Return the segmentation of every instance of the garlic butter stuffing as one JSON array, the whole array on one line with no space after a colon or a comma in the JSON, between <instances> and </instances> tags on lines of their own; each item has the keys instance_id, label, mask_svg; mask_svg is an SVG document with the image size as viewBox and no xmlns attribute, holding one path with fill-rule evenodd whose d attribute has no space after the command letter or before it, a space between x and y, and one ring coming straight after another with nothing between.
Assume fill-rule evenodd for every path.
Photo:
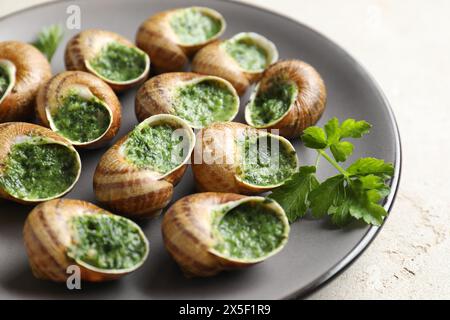
<instances>
[{"instance_id":1,"label":"garlic butter stuffing","mask_svg":"<svg viewBox=\"0 0 450 320\"><path fill-rule=\"evenodd\" d=\"M53 115L53 122L58 132L72 141L82 142L82 143L91 141L96 139L103 135L109 127L111 120L111 116L108 110L100 100L94 96L86 99L80 96L76 91L72 91L67 96L63 98L62 105Z\"/></svg>"},{"instance_id":2,"label":"garlic butter stuffing","mask_svg":"<svg viewBox=\"0 0 450 320\"><path fill-rule=\"evenodd\" d=\"M241 259L258 259L272 252L279 247L285 241L287 236L285 230L286 228L282 221L270 210L259 202L251 203L244 203L228 211L218 211L216 219L218 220L215 231L217 242L214 248L225 256Z\"/></svg>"},{"instance_id":3,"label":"garlic butter stuffing","mask_svg":"<svg viewBox=\"0 0 450 320\"><path fill-rule=\"evenodd\" d=\"M145 126L134 130L125 143L125 152L127 159L135 165L141 168L151 168L157 172L164 174L181 164L184 159L183 155L184 149L182 145L183 137L175 135L174 132L177 129L167 124L160 124L152 126Z\"/></svg>"},{"instance_id":4,"label":"garlic butter stuffing","mask_svg":"<svg viewBox=\"0 0 450 320\"><path fill-rule=\"evenodd\" d=\"M135 108L137 118L141 121L152 115L165 113L175 115L186 121L193 128L201 128L206 127L216 122L222 122L231 121L237 114L239 110L239 98L233 86L227 81L221 78L213 76L209 76L188 72L174 72L156 76L147 81L137 92Z\"/></svg>"},{"instance_id":5,"label":"garlic butter stuffing","mask_svg":"<svg viewBox=\"0 0 450 320\"><path fill-rule=\"evenodd\" d=\"M210 12L201 10L200 8L193 7L189 8L180 9L175 12L170 20L170 26L177 36L180 42L184 44L195 44L202 43L216 36L222 29L222 20L212 15L208 14Z\"/></svg>"},{"instance_id":6,"label":"garlic butter stuffing","mask_svg":"<svg viewBox=\"0 0 450 320\"><path fill-rule=\"evenodd\" d=\"M72 258L83 262L91 266L102 269L113 269L118 270L131 268L140 263L145 256L147 252L146 242L139 227L127 219L119 216L114 216L110 214L99 213L97 214L74 216L71 221L73 230L74 238L73 243L68 250L68 256Z\"/></svg>"},{"instance_id":7,"label":"garlic butter stuffing","mask_svg":"<svg viewBox=\"0 0 450 320\"><path fill-rule=\"evenodd\" d=\"M5 167L0 178L0 186L16 198L32 200L45 199L61 194L71 186L77 178L79 167L76 154L63 145L52 143L41 138L37 137L27 139L23 142L14 144L5 163Z\"/></svg>"},{"instance_id":8,"label":"garlic butter stuffing","mask_svg":"<svg viewBox=\"0 0 450 320\"><path fill-rule=\"evenodd\" d=\"M123 82L132 80L137 78L144 73L146 66L146 54L134 48L123 45L117 42L112 42L103 47L96 57L89 61L92 68L101 76L109 80L117 82Z\"/></svg>"},{"instance_id":9,"label":"garlic butter stuffing","mask_svg":"<svg viewBox=\"0 0 450 320\"><path fill-rule=\"evenodd\" d=\"M280 252L287 243L290 227L283 209L274 201L259 197L247 197L239 194L219 192L205 192L190 195L180 199L171 206L164 216L162 226L163 239L166 248L188 277L197 276L205 277L214 275L222 271L249 267L265 260Z\"/></svg>"},{"instance_id":10,"label":"garlic butter stuffing","mask_svg":"<svg viewBox=\"0 0 450 320\"><path fill-rule=\"evenodd\" d=\"M68 276L67 271L70 266L79 266L79 274L82 281L98 282L117 279L138 269L145 261L148 255L149 247L148 241L140 227L132 221L123 217L114 215L86 201L68 199L53 200L42 203L34 208L27 217L24 228L24 242L33 274L38 278L61 282L66 282Z\"/></svg>"}]
</instances>

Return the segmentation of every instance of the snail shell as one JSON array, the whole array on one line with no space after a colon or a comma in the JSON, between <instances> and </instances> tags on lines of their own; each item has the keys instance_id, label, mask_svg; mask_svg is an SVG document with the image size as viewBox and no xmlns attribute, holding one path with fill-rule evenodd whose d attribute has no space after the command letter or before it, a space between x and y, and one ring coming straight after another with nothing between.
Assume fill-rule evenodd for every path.
<instances>
[{"instance_id":1,"label":"snail shell","mask_svg":"<svg viewBox=\"0 0 450 320\"><path fill-rule=\"evenodd\" d=\"M127 221L138 229L146 248L141 262L131 268L125 269L105 269L96 267L78 259L73 259L68 253L69 249L76 239L76 235L70 221L75 217L101 214L114 215L88 202L78 200L64 199L59 199L43 203L35 207L28 216L26 220L23 232L25 245L31 268L35 277L58 282L65 282L68 276L67 267L74 265L80 268L81 280L93 282L112 280L119 278L138 269L144 262L148 255L148 241L140 228L136 224L131 221Z\"/></svg>"},{"instance_id":2,"label":"snail shell","mask_svg":"<svg viewBox=\"0 0 450 320\"><path fill-rule=\"evenodd\" d=\"M284 138L270 133L257 130L244 124L233 122L226 123L216 123L199 131L196 138L196 145L193 152L192 159L192 168L197 187L200 191L223 192L229 192L249 195L256 194L271 190L281 185L284 181L268 185L263 185L253 184L243 179L240 174L241 170L241 160L242 155L239 147L236 142L244 138L249 134L263 137L268 136L272 139L277 139L290 153L294 154L295 150L291 143ZM298 160L295 154L295 167L298 167Z\"/></svg>"},{"instance_id":3,"label":"snail shell","mask_svg":"<svg viewBox=\"0 0 450 320\"><path fill-rule=\"evenodd\" d=\"M289 231L289 224L284 210L274 201L268 201L262 197L248 197L231 193L222 193L209 192L190 195L179 200L165 213L162 224L162 230L163 240L166 248L177 263L188 277L197 276L212 276L223 270L237 269L248 267L263 261L279 252L287 242ZM214 211L222 209L230 210L242 204L252 202L261 203L278 217L284 226L284 238L280 245L273 251L264 256L254 259L241 259L224 255L213 248L217 242L214 230Z\"/></svg>"},{"instance_id":4,"label":"snail shell","mask_svg":"<svg viewBox=\"0 0 450 320\"><path fill-rule=\"evenodd\" d=\"M187 72L175 72L162 74L154 77L149 80L138 90L135 101L135 110L138 120L142 121L150 116L158 114L170 114L177 115L175 108L176 102L176 89L186 86L197 84L206 81L210 81L215 82L224 87L234 96L235 101L230 117L225 121L230 121L234 119L239 110L239 97L231 84L227 81L221 78L213 76L208 76ZM187 121L192 128L201 128L202 126L197 124L191 123L186 119L183 119Z\"/></svg>"},{"instance_id":5,"label":"snail shell","mask_svg":"<svg viewBox=\"0 0 450 320\"><path fill-rule=\"evenodd\" d=\"M77 152L68 141L49 129L36 125L27 123L15 122L8 123L0 124L0 177L2 176L7 166L7 161L12 148L15 144L28 141L32 137L36 137L44 139L45 143L62 145L75 155L77 167L77 171L72 183L68 188L59 194L43 199L29 199L18 197L10 193L0 182L0 198L2 198L24 204L32 204L49 200L61 197L69 192L74 186L78 180L81 172L81 161L78 153Z\"/></svg>"},{"instance_id":6,"label":"snail shell","mask_svg":"<svg viewBox=\"0 0 450 320\"><path fill-rule=\"evenodd\" d=\"M215 40L222 35L226 27L226 22L220 13L214 10L204 7L189 7L170 10L158 13L148 18L139 28L136 35L136 43L139 48L148 53L152 61L152 65L158 73L180 71L182 71L188 62L190 57L201 48ZM215 35L205 41L199 43L191 44L182 43L177 35L172 28L170 22L172 18L183 10L196 10L219 21L221 28Z\"/></svg>"},{"instance_id":7,"label":"snail shell","mask_svg":"<svg viewBox=\"0 0 450 320\"><path fill-rule=\"evenodd\" d=\"M51 67L45 56L37 49L29 44L13 41L0 42L0 67L4 69L9 77L9 84L5 92L0 98L0 123L12 121L28 120L33 117L34 109L34 102L39 87L51 77Z\"/></svg>"},{"instance_id":8,"label":"snail shell","mask_svg":"<svg viewBox=\"0 0 450 320\"><path fill-rule=\"evenodd\" d=\"M188 148L185 152L183 161L176 167L164 174L157 172L153 168L140 167L134 164L127 159L125 153L125 145L132 132L121 139L108 150L102 157L96 169L94 176L94 189L97 199L108 206L116 212L127 216L138 217L152 217L158 215L164 207L168 205L172 197L174 187L181 179L185 171L195 143L195 136L186 122L179 118L173 115L161 114L149 118L140 123L135 130L138 130L148 125L168 124L176 128L182 129L184 137L188 139Z\"/></svg>"},{"instance_id":9,"label":"snail shell","mask_svg":"<svg viewBox=\"0 0 450 320\"><path fill-rule=\"evenodd\" d=\"M81 32L73 37L68 43L65 50L65 64L67 70L78 70L92 73L106 82L115 91L123 91L140 84L144 82L148 76L150 68L150 60L147 54L138 48L128 40L120 35L109 31L94 29L89 29ZM105 47L112 43L117 43L126 47L134 49L143 54L145 58L145 67L140 75L134 79L132 79L125 81L117 81L109 79L103 76L93 68L91 62Z\"/></svg>"},{"instance_id":10,"label":"snail shell","mask_svg":"<svg viewBox=\"0 0 450 320\"><path fill-rule=\"evenodd\" d=\"M302 133L304 129L317 123L325 109L326 101L326 90L324 82L320 75L311 65L299 60L287 60L277 62L268 68L264 73L261 80L256 87L245 110L245 118L247 123L252 126L261 129L279 129L281 135L288 137L297 137ZM287 83L293 83L297 89L292 103L284 114L279 118L269 123L261 125L255 124L252 120L252 113L255 100L259 94L263 93L269 89L276 81Z\"/></svg>"},{"instance_id":11,"label":"snail shell","mask_svg":"<svg viewBox=\"0 0 450 320\"><path fill-rule=\"evenodd\" d=\"M225 49L226 42L233 42L248 39L266 52L267 66L278 60L278 52L276 47L271 41L259 34L252 32L240 33L225 41L216 41L201 49L195 56L192 63L192 71L199 73L217 76L228 80L234 87L240 96L244 94L248 87L253 83L259 80L264 70L249 70L243 69L237 61L232 57L228 53Z\"/></svg>"},{"instance_id":12,"label":"snail shell","mask_svg":"<svg viewBox=\"0 0 450 320\"><path fill-rule=\"evenodd\" d=\"M80 71L67 71L58 74L41 87L38 93L36 101L36 110L39 121L45 126L51 128L55 133L59 131L53 120L53 114L64 105L62 101L68 93L75 91L84 98L89 99L93 97L98 99L108 112L109 116L109 124L106 130L98 137L93 140L85 142L73 141L68 137L64 137L74 145L81 147L92 148L97 148L104 145L114 138L120 128L121 118L121 106L119 100L112 89L104 82L92 74Z\"/></svg>"}]
</instances>

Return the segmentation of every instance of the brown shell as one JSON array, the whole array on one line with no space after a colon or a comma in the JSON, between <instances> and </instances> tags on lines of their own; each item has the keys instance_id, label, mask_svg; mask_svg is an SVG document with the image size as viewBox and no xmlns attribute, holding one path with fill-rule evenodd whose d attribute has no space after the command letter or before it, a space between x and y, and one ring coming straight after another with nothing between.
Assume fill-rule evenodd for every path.
<instances>
[{"instance_id":1,"label":"brown shell","mask_svg":"<svg viewBox=\"0 0 450 320\"><path fill-rule=\"evenodd\" d=\"M129 133L112 146L102 157L95 171L93 184L95 193L98 200L108 206L116 212L126 216L135 217L153 217L159 215L162 209L167 206L172 198L174 188L183 176L187 168L188 156L182 165L163 175L152 170L135 166L126 159L121 148L129 136ZM181 119L171 115L158 115L146 119L145 122L170 121L177 124L181 127L185 128L190 136L192 147L195 143L195 137L187 124Z\"/></svg>"},{"instance_id":2,"label":"brown shell","mask_svg":"<svg viewBox=\"0 0 450 320\"><path fill-rule=\"evenodd\" d=\"M77 156L79 167L78 175L72 186L65 191L64 194L58 196L62 196L70 191L76 183L79 177L81 170L81 161L77 152L67 140L49 129L41 126L28 123L16 122L8 122L0 125L0 173L5 166L5 163L12 147L15 143L15 138L22 136L39 136L66 146L74 152ZM14 201L23 204L31 204L42 201L29 201L16 198L8 193L0 187L0 198Z\"/></svg>"},{"instance_id":3,"label":"brown shell","mask_svg":"<svg viewBox=\"0 0 450 320\"><path fill-rule=\"evenodd\" d=\"M55 108L60 107L59 100L67 91L76 86L86 87L91 93L106 104L110 112L111 122L109 129L98 139L91 142L83 143L72 143L80 147L91 148L97 148L104 145L114 138L120 128L121 120L121 107L120 102L113 90L104 82L92 74L80 71L67 71L58 74L51 79L43 86L39 90L36 101L36 111L38 120L45 126L55 130L49 121L49 108Z\"/></svg>"},{"instance_id":4,"label":"brown shell","mask_svg":"<svg viewBox=\"0 0 450 320\"><path fill-rule=\"evenodd\" d=\"M222 192L228 192L249 195L258 194L272 189L278 186L258 186L247 183L238 178L239 164L239 151L235 141L247 132L254 133L260 132L256 129L241 123L231 122L215 123L199 131L196 138L196 145L193 152L191 162L195 181L199 191ZM281 137L273 135L289 145L292 150L295 150L288 141ZM212 155L215 159L207 159Z\"/></svg>"},{"instance_id":5,"label":"brown shell","mask_svg":"<svg viewBox=\"0 0 450 320\"><path fill-rule=\"evenodd\" d=\"M261 258L256 261L247 261L229 258L220 255L214 251L215 239L213 238L212 211L219 206L234 202L240 203L248 201L264 201L263 197L248 197L237 194L227 193L206 192L187 196L179 200L173 205L169 209L164 216L162 224L162 230L163 240L166 248L187 277L199 276L201 277L212 276L223 270L228 270L248 267L267 259L268 257ZM286 228L286 237L289 232L289 225L283 209L276 203L272 202L270 206L281 216ZM285 242L279 249L271 255L281 250Z\"/></svg>"},{"instance_id":6,"label":"brown shell","mask_svg":"<svg viewBox=\"0 0 450 320\"><path fill-rule=\"evenodd\" d=\"M81 281L99 282L117 279L137 269L141 264L136 266L131 269L118 271L110 270L104 270L81 264L71 258L67 255L67 251L73 240L73 232L70 226L70 219L76 216L100 213L109 213L104 210L88 202L78 200L64 199L59 199L43 203L34 208L28 216L26 220L23 232L25 248L29 259L29 263L33 273L36 278L55 281L56 282L66 282L70 274L67 273L67 267L74 265L80 268Z\"/></svg>"},{"instance_id":7,"label":"brown shell","mask_svg":"<svg viewBox=\"0 0 450 320\"><path fill-rule=\"evenodd\" d=\"M148 80L137 92L135 100L135 108L136 116L139 121L142 121L150 116L158 114L175 114L174 107L174 89L187 84L193 81L200 81L204 79L211 79L222 82L230 88L234 93L235 97L239 102L239 97L230 83L223 79L212 76L207 76L189 72L174 72L172 73L167 73L156 76ZM238 107L235 114L237 114L239 107Z\"/></svg>"},{"instance_id":8,"label":"brown shell","mask_svg":"<svg viewBox=\"0 0 450 320\"><path fill-rule=\"evenodd\" d=\"M243 69L240 66L225 50L223 46L224 41L216 41L201 49L195 56L192 63L192 70L197 73L218 76L230 82L236 90L239 95L242 96L250 85L260 79L262 72L250 72ZM273 49L273 57L272 62L278 61L278 53L274 47ZM264 39L264 41L268 41L268 40L259 35L252 33L251 34ZM243 33L237 35L234 37L243 35Z\"/></svg>"},{"instance_id":9,"label":"brown shell","mask_svg":"<svg viewBox=\"0 0 450 320\"><path fill-rule=\"evenodd\" d=\"M4 98L0 105L0 122L29 120L33 117L35 97L40 86L48 80L51 76L51 68L49 63L45 56L37 49L30 44L14 41L0 42L0 59L8 60L14 64L16 71L15 84L10 94Z\"/></svg>"},{"instance_id":10,"label":"brown shell","mask_svg":"<svg viewBox=\"0 0 450 320\"><path fill-rule=\"evenodd\" d=\"M225 19L216 11L208 8L201 7L197 7L198 9L205 10L210 14L218 18L222 21L222 30L216 35L207 41L196 45L184 45L180 43L177 36L173 31L170 25L170 17L179 10L185 8L174 9L158 13L150 17L140 25L136 35L136 42L137 46L147 53L151 57L152 65L157 73L181 71L185 68L191 56L203 47L218 38L224 31L226 27Z\"/></svg>"},{"instance_id":11,"label":"brown shell","mask_svg":"<svg viewBox=\"0 0 450 320\"><path fill-rule=\"evenodd\" d=\"M133 43L120 35L113 32L96 29L87 29L74 36L67 44L65 51L65 65L67 70L75 70L93 73L107 83L114 91L118 92L123 91L143 83L147 79L150 68L150 59L147 59L146 69L141 76L132 80L124 82L117 82L109 80L97 74L91 70L86 62L94 58L107 43L116 42L128 47L136 47Z\"/></svg>"},{"instance_id":12,"label":"brown shell","mask_svg":"<svg viewBox=\"0 0 450 320\"><path fill-rule=\"evenodd\" d=\"M304 129L317 123L325 109L327 93L324 82L320 75L311 65L299 60L287 60L277 62L268 68L264 73L261 80L256 88L249 103L255 98L258 91L262 91L275 79L284 79L292 81L297 85L298 93L296 100L290 107L288 112L276 122L270 125L264 126L257 126L257 128L272 129L279 129L282 136L289 137L298 137L302 133ZM246 112L246 122L251 126L250 110L247 105Z\"/></svg>"}]
</instances>

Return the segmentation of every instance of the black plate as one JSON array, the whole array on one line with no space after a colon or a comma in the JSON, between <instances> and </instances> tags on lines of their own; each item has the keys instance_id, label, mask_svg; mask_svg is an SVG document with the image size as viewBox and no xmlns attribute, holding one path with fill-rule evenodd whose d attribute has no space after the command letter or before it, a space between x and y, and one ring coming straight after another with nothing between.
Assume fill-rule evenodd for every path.
<instances>
[{"instance_id":1,"label":"black plate","mask_svg":"<svg viewBox=\"0 0 450 320\"><path fill-rule=\"evenodd\" d=\"M292 225L289 243L281 253L261 264L246 270L225 273L209 279L185 279L162 245L159 219L141 223L151 243L149 259L143 267L136 272L116 282L97 284L84 284L81 291L69 291L64 285L37 280L31 275L22 243L22 228L25 217L31 208L2 201L0 205L0 298L78 298L95 299L99 298L148 299L195 299L199 298L220 299L275 299L302 296L311 292L336 275L357 258L375 237L380 228L354 225L343 230L333 228L326 222L306 218ZM384 205L387 210L391 209L399 183L401 162L401 150L398 129L392 112L386 99L374 81L360 65L341 48L319 33L297 22L274 13L244 4L214 0L201 1L161 0L88 0L50 3L15 13L0 20L0 42L9 39L31 41L41 27L56 23L65 23L67 6L74 4L81 7L82 29L95 27L115 31L133 40L138 25L149 15L168 8L195 5L209 6L221 12L227 20L228 26L225 37L244 31L255 31L276 42L281 58L299 58L315 66L325 80L328 91L327 109L319 124L323 125L330 117L364 119L374 125L372 132L364 139L356 142L356 152L351 160L363 156L374 156L394 163L396 168L391 184L392 190ZM83 168L82 178L68 197L95 201L92 190L92 174L103 150L82 152ZM120 96L124 114L120 137L137 125L134 113L134 90L132 90ZM58 50L52 64L54 73L64 71L63 60L64 44L77 30L67 30L63 44ZM189 170L176 190L175 200L195 190ZM295 144L302 164L313 164L315 153L305 150L297 140ZM334 173L329 166L320 167L319 176L324 177ZM242 100L243 104L248 99L248 93ZM242 111L237 120L243 120Z\"/></svg>"}]
</instances>

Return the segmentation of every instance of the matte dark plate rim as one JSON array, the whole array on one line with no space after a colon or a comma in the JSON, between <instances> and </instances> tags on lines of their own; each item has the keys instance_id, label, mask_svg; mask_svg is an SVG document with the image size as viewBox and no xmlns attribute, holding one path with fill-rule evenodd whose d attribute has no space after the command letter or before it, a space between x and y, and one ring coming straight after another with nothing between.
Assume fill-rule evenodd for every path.
<instances>
[{"instance_id":1,"label":"matte dark plate rim","mask_svg":"<svg viewBox=\"0 0 450 320\"><path fill-rule=\"evenodd\" d=\"M380 96L385 108L387 109L390 120L394 128L395 150L395 172L390 184L391 192L383 205L387 211L388 215L380 226L371 226L361 240L343 258L327 271L310 282L305 286L281 298L282 299L289 299L304 298L328 284L354 263L369 246L383 227L389 217L395 201L399 186L402 168L402 148L400 134L396 118L388 100L378 83L368 71L352 56L348 52L335 42L320 32L307 25L292 18L265 8L235 0L213 0L228 3L234 5L246 7L282 18L309 31L319 37L323 38L343 54L346 58L350 60L354 66L365 77L369 79L374 89ZM69 2L72 0L57 0L50 2L42 3L21 9L8 14L0 18L0 22L16 15L42 7L51 6L58 3Z\"/></svg>"}]
</instances>

